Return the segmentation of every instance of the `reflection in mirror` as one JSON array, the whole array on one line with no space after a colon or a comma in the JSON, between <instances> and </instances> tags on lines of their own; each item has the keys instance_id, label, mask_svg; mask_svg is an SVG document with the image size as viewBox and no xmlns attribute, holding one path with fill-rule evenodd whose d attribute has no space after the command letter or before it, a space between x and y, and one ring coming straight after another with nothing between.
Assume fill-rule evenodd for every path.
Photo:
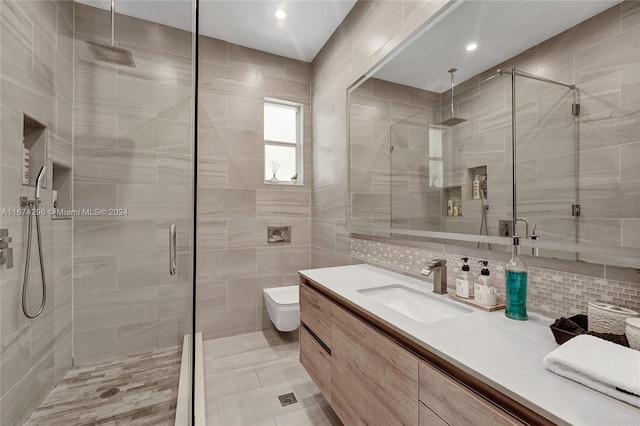
<instances>
[{"instance_id":1,"label":"reflection in mirror","mask_svg":"<svg viewBox=\"0 0 640 426\"><path fill-rule=\"evenodd\" d=\"M640 62L637 45L640 29L620 31L625 19L618 2L544 2L544 9L534 2L469 1L452 3L438 19L379 65L349 90L350 204L349 226L355 232L432 241L505 251L514 232L525 238L522 250L541 256L636 267L640 237L640 100L638 93ZM451 69L457 68L452 111ZM470 53L463 48L472 41L479 46Z\"/></svg>"}]
</instances>

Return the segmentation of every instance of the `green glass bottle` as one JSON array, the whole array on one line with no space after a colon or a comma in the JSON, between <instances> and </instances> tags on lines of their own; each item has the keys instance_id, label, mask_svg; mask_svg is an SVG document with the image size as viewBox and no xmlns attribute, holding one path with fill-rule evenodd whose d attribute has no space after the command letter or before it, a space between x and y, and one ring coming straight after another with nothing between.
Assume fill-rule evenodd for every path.
<instances>
[{"instance_id":1,"label":"green glass bottle","mask_svg":"<svg viewBox=\"0 0 640 426\"><path fill-rule=\"evenodd\" d=\"M512 257L506 266L505 270L506 292L506 306L505 315L509 318L516 320L528 320L526 306L528 274L526 266L520 257L520 251L519 236L513 236Z\"/></svg>"}]
</instances>

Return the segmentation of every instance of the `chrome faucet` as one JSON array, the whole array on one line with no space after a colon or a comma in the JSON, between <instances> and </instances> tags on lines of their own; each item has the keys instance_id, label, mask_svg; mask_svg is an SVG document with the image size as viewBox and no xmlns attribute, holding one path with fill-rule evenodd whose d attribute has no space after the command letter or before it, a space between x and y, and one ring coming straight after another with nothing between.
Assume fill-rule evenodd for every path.
<instances>
[{"instance_id":1,"label":"chrome faucet","mask_svg":"<svg viewBox=\"0 0 640 426\"><path fill-rule=\"evenodd\" d=\"M425 268L421 271L421 275L430 276L432 272L434 272L433 285L433 292L440 294L447 294L447 276L446 259L434 259L429 261Z\"/></svg>"},{"instance_id":2,"label":"chrome faucet","mask_svg":"<svg viewBox=\"0 0 640 426\"><path fill-rule=\"evenodd\" d=\"M529 239L530 238L529 229L529 220L523 217L519 217L521 218L516 218L516 223L514 223L514 236L518 234L517 233L515 229L515 226L518 221L521 221L525 223L525 239Z\"/></svg>"}]
</instances>

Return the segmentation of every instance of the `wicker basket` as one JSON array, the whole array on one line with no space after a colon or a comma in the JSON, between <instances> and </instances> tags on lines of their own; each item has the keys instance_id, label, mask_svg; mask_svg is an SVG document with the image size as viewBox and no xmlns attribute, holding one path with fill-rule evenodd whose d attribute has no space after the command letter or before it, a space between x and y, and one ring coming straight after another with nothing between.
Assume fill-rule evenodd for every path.
<instances>
[{"instance_id":1,"label":"wicker basket","mask_svg":"<svg viewBox=\"0 0 640 426\"><path fill-rule=\"evenodd\" d=\"M589 302L588 307L589 325L588 330L591 331L601 333L624 334L626 325L626 318L640 317L639 313L630 309L602 302Z\"/></svg>"},{"instance_id":2,"label":"wicker basket","mask_svg":"<svg viewBox=\"0 0 640 426\"><path fill-rule=\"evenodd\" d=\"M566 342L572 338L580 334L584 334L586 332L588 325L588 315L580 314L567 318L561 318L556 320L550 327L553 333L556 342L560 345Z\"/></svg>"},{"instance_id":3,"label":"wicker basket","mask_svg":"<svg viewBox=\"0 0 640 426\"><path fill-rule=\"evenodd\" d=\"M580 314L567 318L558 318L550 327L553 333L556 342L560 345L574 337L581 334L588 334L627 347L631 346L625 334L600 333L591 331L587 332L589 320L587 315Z\"/></svg>"}]
</instances>

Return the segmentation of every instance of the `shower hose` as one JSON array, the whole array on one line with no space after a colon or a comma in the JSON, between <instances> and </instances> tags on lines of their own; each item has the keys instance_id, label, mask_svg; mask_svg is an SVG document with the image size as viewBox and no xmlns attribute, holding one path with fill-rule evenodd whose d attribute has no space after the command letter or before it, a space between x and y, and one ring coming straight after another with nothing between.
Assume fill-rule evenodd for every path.
<instances>
[{"instance_id":1,"label":"shower hose","mask_svg":"<svg viewBox=\"0 0 640 426\"><path fill-rule=\"evenodd\" d=\"M25 261L25 267L22 290L22 307L24 315L29 318L36 318L41 314L45 307L47 294L43 256L42 251L42 245L40 221L40 217L35 210L40 201L37 198L36 200L28 202L27 207L30 213L28 215L28 231L26 252ZM38 241L38 248L41 274L42 284L42 302L37 312L32 316L28 311L27 304L27 295L28 281L30 262L32 231L32 226L33 216L35 216L37 237Z\"/></svg>"}]
</instances>

